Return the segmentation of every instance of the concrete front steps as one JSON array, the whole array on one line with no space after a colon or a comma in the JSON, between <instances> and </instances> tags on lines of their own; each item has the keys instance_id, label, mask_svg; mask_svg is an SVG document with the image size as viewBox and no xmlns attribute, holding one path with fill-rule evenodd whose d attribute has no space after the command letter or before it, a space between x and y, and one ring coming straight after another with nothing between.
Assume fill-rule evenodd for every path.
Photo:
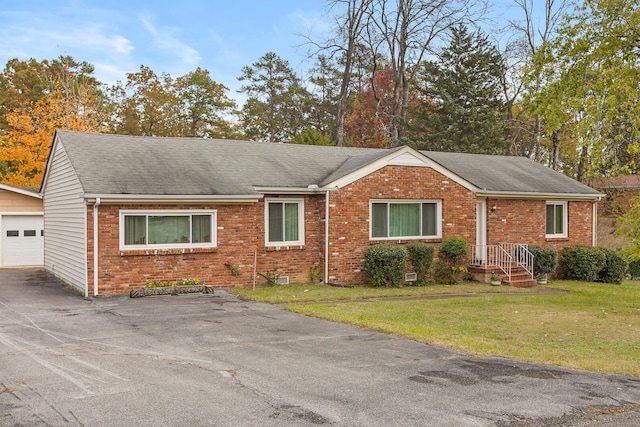
<instances>
[{"instance_id":1,"label":"concrete front steps","mask_svg":"<svg viewBox=\"0 0 640 427\"><path fill-rule=\"evenodd\" d=\"M498 267L482 266L469 266L467 270L471 273L475 280L490 284L490 277L493 271L497 273L502 277L502 282L514 287L533 287L537 286L537 282L531 276L522 266L517 265L513 265L511 269L511 276L509 279Z\"/></svg>"}]
</instances>

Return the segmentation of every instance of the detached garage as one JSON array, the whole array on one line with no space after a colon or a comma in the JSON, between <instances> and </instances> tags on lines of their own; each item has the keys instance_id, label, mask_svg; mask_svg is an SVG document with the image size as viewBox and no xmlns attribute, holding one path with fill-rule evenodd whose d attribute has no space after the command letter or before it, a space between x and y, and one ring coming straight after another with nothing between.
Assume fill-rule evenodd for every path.
<instances>
[{"instance_id":1,"label":"detached garage","mask_svg":"<svg viewBox=\"0 0 640 427\"><path fill-rule=\"evenodd\" d=\"M44 250L43 200L41 194L1 184L0 185L0 267L14 267L43 266Z\"/></svg>"}]
</instances>

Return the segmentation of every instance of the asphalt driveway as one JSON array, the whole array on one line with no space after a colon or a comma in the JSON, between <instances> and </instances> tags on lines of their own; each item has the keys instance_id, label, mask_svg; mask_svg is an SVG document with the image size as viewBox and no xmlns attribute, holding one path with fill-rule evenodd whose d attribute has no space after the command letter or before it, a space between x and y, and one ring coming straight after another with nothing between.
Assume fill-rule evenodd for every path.
<instances>
[{"instance_id":1,"label":"asphalt driveway","mask_svg":"<svg viewBox=\"0 0 640 427\"><path fill-rule=\"evenodd\" d=\"M242 301L220 290L213 294L134 298L122 297L85 300L42 271L0 270L0 426L235 426L338 425L361 426L385 425L402 426L629 426L640 425L640 378L600 375L497 359L479 359L410 341L289 313L265 304Z\"/></svg>"}]
</instances>

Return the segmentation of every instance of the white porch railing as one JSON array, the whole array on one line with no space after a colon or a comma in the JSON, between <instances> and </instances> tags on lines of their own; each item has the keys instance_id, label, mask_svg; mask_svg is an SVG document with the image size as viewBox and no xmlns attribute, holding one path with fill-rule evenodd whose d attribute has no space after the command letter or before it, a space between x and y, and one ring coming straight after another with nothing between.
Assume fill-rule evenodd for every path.
<instances>
[{"instance_id":1,"label":"white porch railing","mask_svg":"<svg viewBox=\"0 0 640 427\"><path fill-rule=\"evenodd\" d=\"M528 249L528 244L508 243L500 243L493 245L470 245L471 265L480 267L500 269L510 280L512 272L512 266L517 265L522 267L530 274L532 279L534 278L533 265L533 255Z\"/></svg>"}]
</instances>

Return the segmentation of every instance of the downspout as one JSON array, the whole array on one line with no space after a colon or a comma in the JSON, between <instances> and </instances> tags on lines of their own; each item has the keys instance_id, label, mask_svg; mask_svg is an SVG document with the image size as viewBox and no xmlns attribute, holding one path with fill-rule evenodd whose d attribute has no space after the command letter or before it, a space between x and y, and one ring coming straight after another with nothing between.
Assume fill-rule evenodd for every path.
<instances>
[{"instance_id":1,"label":"downspout","mask_svg":"<svg viewBox=\"0 0 640 427\"><path fill-rule=\"evenodd\" d=\"M593 202L592 225L592 246L597 246L597 206L598 202Z\"/></svg>"},{"instance_id":2,"label":"downspout","mask_svg":"<svg viewBox=\"0 0 640 427\"><path fill-rule=\"evenodd\" d=\"M101 198L97 197L94 204L93 215L93 242L94 246L93 251L93 295L94 297L98 296L98 208L100 205L100 199Z\"/></svg>"},{"instance_id":3,"label":"downspout","mask_svg":"<svg viewBox=\"0 0 640 427\"><path fill-rule=\"evenodd\" d=\"M325 199L325 249L324 282L326 285L329 281L329 240L329 197L330 191L327 189Z\"/></svg>"}]
</instances>

